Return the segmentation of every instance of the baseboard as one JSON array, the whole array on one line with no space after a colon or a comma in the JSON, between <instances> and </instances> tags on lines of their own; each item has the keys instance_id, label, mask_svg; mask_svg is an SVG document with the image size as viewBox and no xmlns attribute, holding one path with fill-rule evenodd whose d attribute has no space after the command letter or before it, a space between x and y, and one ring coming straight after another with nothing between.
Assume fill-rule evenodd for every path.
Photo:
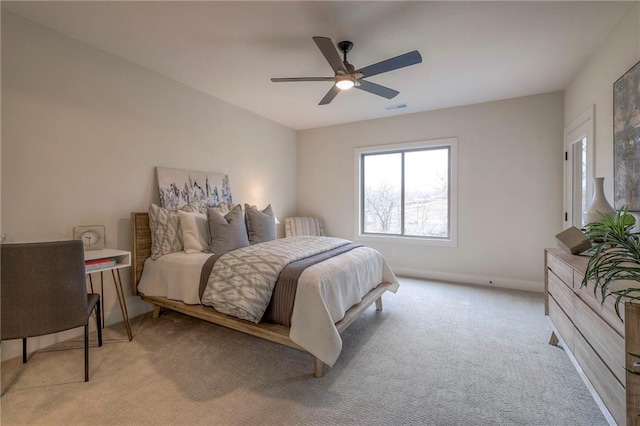
<instances>
[{"instance_id":1,"label":"baseboard","mask_svg":"<svg viewBox=\"0 0 640 426\"><path fill-rule=\"evenodd\" d=\"M34 351L40 350L58 343L66 341L83 335L83 327L79 327L73 329L47 335L28 338L28 353L30 357ZM22 356L22 339L14 339L12 340L6 340L1 343L2 348L1 359L3 361L21 356ZM95 330L95 323L92 319L89 323L93 323L90 330Z\"/></svg>"},{"instance_id":2,"label":"baseboard","mask_svg":"<svg viewBox=\"0 0 640 426\"><path fill-rule=\"evenodd\" d=\"M394 267L393 270L396 275L439 281L490 286L494 287L544 293L544 284L540 282L520 280L498 277L490 277L471 275L446 273L442 272L434 271L421 270L409 268L400 268Z\"/></svg>"},{"instance_id":3,"label":"baseboard","mask_svg":"<svg viewBox=\"0 0 640 426\"><path fill-rule=\"evenodd\" d=\"M55 344L79 337L83 335L83 327L78 327L73 329L41 336L28 338L28 350L29 354L38 350L44 349ZM3 341L0 345L0 360L3 361L20 356L22 356L22 339L15 339L13 340ZM146 313L152 311L152 305L143 301L138 297L127 299L127 308L130 319ZM105 313L105 326L109 326L123 321L122 314L118 305L115 301L113 308L109 309ZM89 320L90 332L95 332L95 322L93 318Z\"/></svg>"},{"instance_id":4,"label":"baseboard","mask_svg":"<svg viewBox=\"0 0 640 426\"><path fill-rule=\"evenodd\" d=\"M544 288L543 283L503 278L477 276L429 271L407 268L392 268L397 275L439 281L481 285L528 291L543 292ZM29 351L41 349L50 345L82 335L82 327L64 332L45 336L41 336L29 339ZM128 312L130 319L152 310L152 306L136 297L127 296L127 303ZM22 352L21 340L2 342L1 360L21 356ZM114 306L105 313L106 326L122 321L122 313L114 300ZM90 321L92 331L94 326L93 321Z\"/></svg>"}]
</instances>

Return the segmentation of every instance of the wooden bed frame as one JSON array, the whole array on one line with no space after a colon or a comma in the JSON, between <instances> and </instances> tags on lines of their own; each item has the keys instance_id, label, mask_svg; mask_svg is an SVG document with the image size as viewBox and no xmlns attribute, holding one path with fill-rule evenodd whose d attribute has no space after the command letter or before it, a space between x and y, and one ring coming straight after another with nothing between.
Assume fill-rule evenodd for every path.
<instances>
[{"instance_id":1,"label":"wooden bed frame","mask_svg":"<svg viewBox=\"0 0 640 426\"><path fill-rule=\"evenodd\" d=\"M131 269L132 291L134 295L138 295L145 301L154 305L153 318L158 318L162 307L163 308L179 312L264 339L304 351L307 351L295 343L289 338L289 327L281 325L268 323L254 323L223 314L208 306L186 304L182 302L161 297L147 296L138 293L137 286L143 271L144 261L151 256L151 236L148 213L139 213L133 212L131 217L132 253ZM377 311L382 311L382 302L381 295L389 289L391 283L381 283L364 296L360 302L349 309L345 314L344 318L335 324L337 329L340 333L344 330L365 310L375 301ZM315 377L323 377L324 373L323 363L313 355Z\"/></svg>"}]
</instances>

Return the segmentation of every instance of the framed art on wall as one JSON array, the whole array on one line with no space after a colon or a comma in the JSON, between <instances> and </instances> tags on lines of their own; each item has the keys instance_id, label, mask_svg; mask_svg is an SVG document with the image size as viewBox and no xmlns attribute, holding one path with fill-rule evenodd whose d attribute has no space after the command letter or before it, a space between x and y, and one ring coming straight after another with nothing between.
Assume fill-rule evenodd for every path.
<instances>
[{"instance_id":1,"label":"framed art on wall","mask_svg":"<svg viewBox=\"0 0 640 426\"><path fill-rule=\"evenodd\" d=\"M613 84L613 137L614 159L614 202L616 210L626 205L629 211L640 211L640 62L638 62Z\"/></svg>"},{"instance_id":2,"label":"framed art on wall","mask_svg":"<svg viewBox=\"0 0 640 426\"><path fill-rule=\"evenodd\" d=\"M200 207L213 206L217 205L223 201L230 205L232 201L228 175L206 172L179 169L163 167L156 167L160 203L161 207L172 210L178 209L189 203L195 203Z\"/></svg>"}]
</instances>

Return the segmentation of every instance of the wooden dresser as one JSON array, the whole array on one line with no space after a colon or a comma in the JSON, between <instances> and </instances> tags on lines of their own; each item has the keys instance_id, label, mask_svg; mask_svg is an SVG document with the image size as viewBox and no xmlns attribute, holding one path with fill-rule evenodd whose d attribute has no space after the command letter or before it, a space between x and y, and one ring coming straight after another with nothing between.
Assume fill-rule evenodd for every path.
<instances>
[{"instance_id":1,"label":"wooden dresser","mask_svg":"<svg viewBox=\"0 0 640 426\"><path fill-rule=\"evenodd\" d=\"M565 343L565 349L571 353L604 403L615 420L620 425L640 425L640 376L629 373L624 368L640 372L640 367L632 365L640 360L631 358L628 353L640 354L640 304L625 304L621 311L624 319L624 324L614 311L614 298L609 298L605 304L601 304L601 296L595 297L592 286L582 289L581 284L589 257L571 255L559 249L547 249L545 253L545 314L549 316L555 328L550 343L554 345L558 343L557 332Z\"/></svg>"}]
</instances>

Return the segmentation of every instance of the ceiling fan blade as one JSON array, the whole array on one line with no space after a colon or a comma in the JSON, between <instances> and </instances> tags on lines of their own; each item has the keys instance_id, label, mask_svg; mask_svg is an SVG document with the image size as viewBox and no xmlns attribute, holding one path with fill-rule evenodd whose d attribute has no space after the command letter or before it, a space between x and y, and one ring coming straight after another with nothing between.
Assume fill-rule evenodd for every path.
<instances>
[{"instance_id":1,"label":"ceiling fan blade","mask_svg":"<svg viewBox=\"0 0 640 426\"><path fill-rule=\"evenodd\" d=\"M397 69L417 64L422 62L422 58L419 52L416 50L411 52L373 64L356 71L362 73L364 78L369 77Z\"/></svg>"},{"instance_id":2,"label":"ceiling fan blade","mask_svg":"<svg viewBox=\"0 0 640 426\"><path fill-rule=\"evenodd\" d=\"M339 71L343 73L348 74L348 72L334 44L330 38L316 36L312 38L330 65L334 72L338 73Z\"/></svg>"},{"instance_id":3,"label":"ceiling fan blade","mask_svg":"<svg viewBox=\"0 0 640 426\"><path fill-rule=\"evenodd\" d=\"M298 77L296 78L271 78L272 83L273 82L300 82L321 81L333 81L336 79L333 77Z\"/></svg>"},{"instance_id":4,"label":"ceiling fan blade","mask_svg":"<svg viewBox=\"0 0 640 426\"><path fill-rule=\"evenodd\" d=\"M327 93L320 102L319 105L325 105L330 103L337 95L340 91L338 87L334 85Z\"/></svg>"},{"instance_id":5,"label":"ceiling fan blade","mask_svg":"<svg viewBox=\"0 0 640 426\"><path fill-rule=\"evenodd\" d=\"M364 80L360 79L359 81L359 85L355 86L357 88L388 99L392 99L400 93L397 91L381 85Z\"/></svg>"}]
</instances>

